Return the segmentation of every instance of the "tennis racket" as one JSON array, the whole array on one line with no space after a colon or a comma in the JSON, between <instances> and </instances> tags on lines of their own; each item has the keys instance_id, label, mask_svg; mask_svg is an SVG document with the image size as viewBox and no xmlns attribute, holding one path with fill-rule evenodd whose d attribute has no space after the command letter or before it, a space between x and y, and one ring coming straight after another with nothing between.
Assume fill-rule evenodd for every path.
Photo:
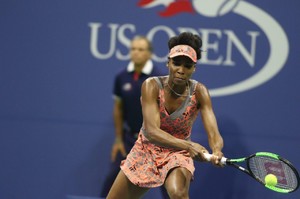
<instances>
[{"instance_id":1,"label":"tennis racket","mask_svg":"<svg viewBox=\"0 0 300 199\"><path fill-rule=\"evenodd\" d=\"M274 191L281 193L289 193L293 192L297 190L299 186L299 182L300 178L298 173L294 166L287 160L283 158L276 154L268 152L258 152L249 156L236 159L229 159L222 156L221 162L222 164L231 166L247 174L259 182L267 188ZM265 176L269 174L274 174L277 178L277 184L273 186L267 185L265 182ZM205 157L209 162L212 156L213 155L204 153ZM246 163L246 168L243 167L237 164Z\"/></svg>"}]
</instances>

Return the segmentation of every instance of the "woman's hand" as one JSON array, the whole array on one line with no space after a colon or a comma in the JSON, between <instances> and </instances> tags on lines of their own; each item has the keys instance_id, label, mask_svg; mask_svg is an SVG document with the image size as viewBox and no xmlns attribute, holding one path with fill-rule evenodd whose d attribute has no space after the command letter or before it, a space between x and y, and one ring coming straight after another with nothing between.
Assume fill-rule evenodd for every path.
<instances>
[{"instance_id":1,"label":"woman's hand","mask_svg":"<svg viewBox=\"0 0 300 199\"><path fill-rule=\"evenodd\" d=\"M221 160L223 156L223 153L220 151L215 151L217 152L213 152L212 156L210 161L211 161L212 164L218 167L222 167L225 165L221 163Z\"/></svg>"},{"instance_id":2,"label":"woman's hand","mask_svg":"<svg viewBox=\"0 0 300 199\"><path fill-rule=\"evenodd\" d=\"M201 145L197 143L191 142L190 141L190 146L188 147L188 151L190 155L191 158L197 161L207 161L203 154L204 153L208 153L207 149Z\"/></svg>"}]
</instances>

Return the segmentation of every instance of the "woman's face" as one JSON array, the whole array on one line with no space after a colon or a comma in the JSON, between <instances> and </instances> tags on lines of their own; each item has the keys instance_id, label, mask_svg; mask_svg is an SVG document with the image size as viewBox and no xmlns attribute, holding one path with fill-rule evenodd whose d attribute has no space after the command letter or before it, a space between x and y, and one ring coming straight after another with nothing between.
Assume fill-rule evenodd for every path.
<instances>
[{"instance_id":1,"label":"woman's face","mask_svg":"<svg viewBox=\"0 0 300 199\"><path fill-rule=\"evenodd\" d=\"M179 56L169 59L168 63L169 71L169 77L174 84L181 85L186 85L186 82L190 79L192 75L195 70L196 63L194 63L191 59L186 56Z\"/></svg>"}]
</instances>

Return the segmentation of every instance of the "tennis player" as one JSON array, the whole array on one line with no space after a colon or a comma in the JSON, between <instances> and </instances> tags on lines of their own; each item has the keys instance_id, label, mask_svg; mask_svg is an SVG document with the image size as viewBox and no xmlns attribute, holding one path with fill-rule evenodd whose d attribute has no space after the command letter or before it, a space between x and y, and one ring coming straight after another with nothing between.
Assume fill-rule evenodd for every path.
<instances>
[{"instance_id":1,"label":"tennis player","mask_svg":"<svg viewBox=\"0 0 300 199\"><path fill-rule=\"evenodd\" d=\"M171 199L179 198L184 199L189 198L189 188L195 169L193 160L201 161L205 161L203 153L209 153L207 149L198 143L191 141L191 131L193 124L199 112L208 137L209 146L213 155L211 161L214 165L221 166L220 160L223 156L222 150L223 146L223 139L219 132L209 93L206 87L201 83L191 79L192 75L196 69L196 63L201 57L202 40L199 36L188 32L184 32L177 36L173 37L168 41L169 51L167 66L169 69L169 76L150 77L142 84L142 95L141 99L143 116L143 124L139 133L138 138L126 159L121 164L121 169L107 197L109 199L117 199L122 198L133 199L142 197L150 188L157 187L164 185Z\"/></svg>"}]
</instances>

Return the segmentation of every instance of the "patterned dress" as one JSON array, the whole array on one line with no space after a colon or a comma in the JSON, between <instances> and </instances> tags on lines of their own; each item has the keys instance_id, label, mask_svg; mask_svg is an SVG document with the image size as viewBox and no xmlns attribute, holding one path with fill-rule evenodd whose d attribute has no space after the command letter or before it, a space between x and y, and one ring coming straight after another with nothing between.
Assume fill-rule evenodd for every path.
<instances>
[{"instance_id":1,"label":"patterned dress","mask_svg":"<svg viewBox=\"0 0 300 199\"><path fill-rule=\"evenodd\" d=\"M190 158L187 150L180 150L158 146L148 141L148 140L144 135L148 132L142 127L137 140L127 157L121 164L121 169L132 183L141 187L148 187L146 188L157 187L163 185L169 171L174 168L179 167L183 167L189 170L193 176L195 168L192 158ZM196 118L199 111L197 104L195 93L195 88L197 83L194 79L190 81L191 87L190 85L189 95L177 110L171 114L168 113L165 107L165 101L163 85L161 81L162 77L154 77L159 86L160 90L159 89L158 103L160 111L161 129L178 138L187 140L190 139L192 126Z\"/></svg>"}]
</instances>

